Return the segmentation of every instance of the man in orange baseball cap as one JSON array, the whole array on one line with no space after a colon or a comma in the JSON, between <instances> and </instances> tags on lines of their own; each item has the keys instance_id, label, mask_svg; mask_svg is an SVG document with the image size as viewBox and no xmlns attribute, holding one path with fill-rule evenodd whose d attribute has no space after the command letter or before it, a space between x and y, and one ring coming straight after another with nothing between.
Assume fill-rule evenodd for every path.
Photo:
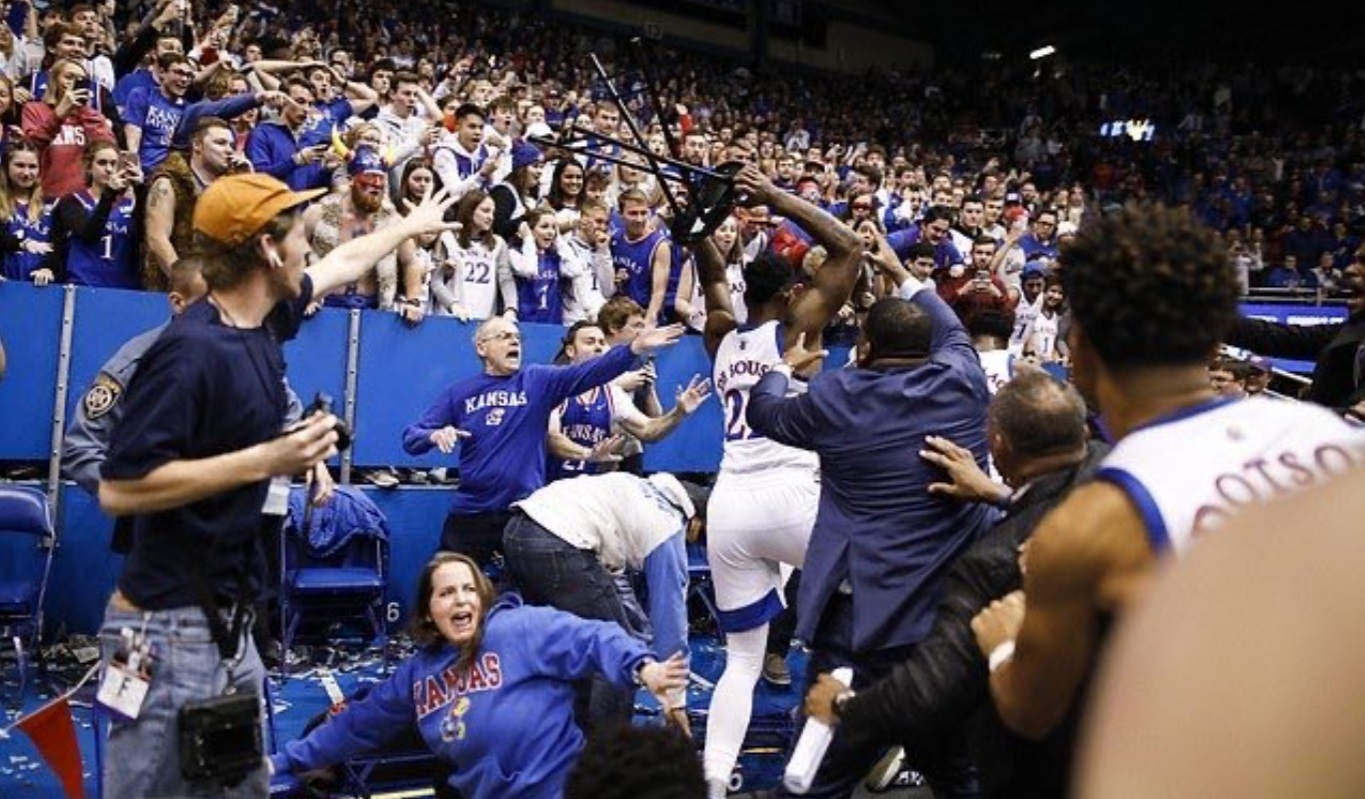
<instances>
[{"instance_id":1,"label":"man in orange baseball cap","mask_svg":"<svg viewBox=\"0 0 1365 799\"><path fill-rule=\"evenodd\" d=\"M262 752L244 751L184 774L181 762L200 762L193 741L177 739L182 711L227 692L243 696L242 708L257 715L265 670L245 623L254 595L256 541L263 527L286 512L289 481L337 452L336 417L321 411L281 432L285 409L283 342L293 336L313 295L354 279L406 239L451 228L442 218L451 201L445 193L422 200L407 216L380 231L351 240L308 269L300 208L319 192L296 193L271 176L248 174L219 177L200 196L192 218L209 294L186 309L145 352L124 399L124 416L115 428L99 482L99 500L106 513L131 519L133 542L105 614L102 632L122 645L107 648L101 694L114 697L124 721L112 727L103 778L111 796L182 796L213 789L228 796L264 796L269 780ZM185 752L164 744L168 739L189 747Z\"/></svg>"}]
</instances>

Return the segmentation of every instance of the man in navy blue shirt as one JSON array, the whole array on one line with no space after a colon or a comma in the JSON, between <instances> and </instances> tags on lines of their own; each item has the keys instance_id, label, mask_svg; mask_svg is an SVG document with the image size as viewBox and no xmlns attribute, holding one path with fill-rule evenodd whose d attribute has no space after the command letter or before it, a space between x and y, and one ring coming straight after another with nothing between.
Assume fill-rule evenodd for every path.
<instances>
[{"instance_id":1,"label":"man in navy blue shirt","mask_svg":"<svg viewBox=\"0 0 1365 799\"><path fill-rule=\"evenodd\" d=\"M376 233L350 241L305 271L308 248L298 208L317 194L295 193L275 179L255 174L230 176L214 182L199 199L193 218L209 293L185 310L146 353L126 395L123 420L116 426L99 485L100 507L113 516L132 516L133 543L105 615L102 640L116 643L105 648L105 681L126 689L116 662L155 661L143 703L122 709L128 720L112 725L104 783L110 796L198 795L213 787L183 778L175 745L178 713L186 703L218 697L230 682L237 691L260 694L264 672L241 609L250 606L256 546L264 515L284 515L289 479L336 453L336 418L318 413L281 434L285 397L282 342L296 334L303 310L315 294L351 281L406 238L450 229L442 217L450 203L444 195L427 199L399 222ZM222 795L261 796L267 792L268 777L263 763Z\"/></svg>"},{"instance_id":2,"label":"man in navy blue shirt","mask_svg":"<svg viewBox=\"0 0 1365 799\"><path fill-rule=\"evenodd\" d=\"M501 549L502 532L510 518L509 507L545 484L547 430L551 412L567 399L604 384L635 366L638 357L678 341L684 329L681 325L646 329L630 342L582 364L566 366L535 364L521 367L521 337L516 323L503 317L491 317L480 325L474 335L475 351L483 364L483 373L457 382L445 389L423 416L403 431L403 447L410 454L418 455L435 448L449 454L460 441L459 482L443 527L440 549L469 555L486 567Z\"/></svg>"},{"instance_id":3,"label":"man in navy blue shirt","mask_svg":"<svg viewBox=\"0 0 1365 799\"><path fill-rule=\"evenodd\" d=\"M895 278L901 297L884 298L872 306L860 337L855 367L822 372L810 381L808 393L787 397L790 375L823 355L805 350L803 341L785 351L782 361L751 390L747 421L754 431L780 443L819 453L822 482L818 511L806 557L797 606L797 637L812 645L809 678L839 666L853 666L855 690L885 676L932 627L942 578L953 561L994 522L994 510L978 505L960 506L928 491L929 485L943 480L941 471L920 457L927 435L945 436L972 452L981 468L986 462L985 415L989 397L985 376L967 331L949 307L930 289L906 272L885 244L871 255L877 268ZM882 753L876 742L836 733L808 796L846 796ZM939 752L921 753L919 764L938 795L972 795L976 781L962 740L945 740Z\"/></svg>"}]
</instances>

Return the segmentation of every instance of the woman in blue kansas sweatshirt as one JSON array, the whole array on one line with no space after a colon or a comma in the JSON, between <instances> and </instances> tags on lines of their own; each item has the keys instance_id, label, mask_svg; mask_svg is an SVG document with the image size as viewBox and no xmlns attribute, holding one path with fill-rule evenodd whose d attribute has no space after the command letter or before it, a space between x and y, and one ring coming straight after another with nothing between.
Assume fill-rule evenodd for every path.
<instances>
[{"instance_id":1,"label":"woman in blue kansas sweatshirt","mask_svg":"<svg viewBox=\"0 0 1365 799\"><path fill-rule=\"evenodd\" d=\"M324 767L376 750L414 723L435 755L454 767L449 783L469 798L557 799L584 740L573 718L574 681L599 671L620 685L641 684L662 700L666 691L685 687L688 671L679 657L656 663L645 646L613 623L590 621L549 608L523 606L515 594L496 599L492 584L466 555L439 553L427 565L420 579L413 632L422 648L367 695L302 739L290 742L271 759L273 770L299 773Z\"/></svg>"}]
</instances>

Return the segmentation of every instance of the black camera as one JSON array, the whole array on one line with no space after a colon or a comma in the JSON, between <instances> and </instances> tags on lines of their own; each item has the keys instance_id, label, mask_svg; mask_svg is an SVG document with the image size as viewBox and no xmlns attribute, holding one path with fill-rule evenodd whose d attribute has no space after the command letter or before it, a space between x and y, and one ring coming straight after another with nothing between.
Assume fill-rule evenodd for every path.
<instances>
[{"instance_id":1,"label":"black camera","mask_svg":"<svg viewBox=\"0 0 1365 799\"><path fill-rule=\"evenodd\" d=\"M215 783L229 788L240 784L248 775L262 767L264 758L259 699L253 690L188 703L181 708L178 715L178 743L181 774L188 780Z\"/></svg>"},{"instance_id":2,"label":"black camera","mask_svg":"<svg viewBox=\"0 0 1365 799\"><path fill-rule=\"evenodd\" d=\"M334 413L332 397L326 393L317 392L311 404L303 411L303 418L307 419L317 412L328 414ZM350 429L344 420L339 415L334 430L337 435L336 449L340 452L345 451L351 446L353 437Z\"/></svg>"}]
</instances>

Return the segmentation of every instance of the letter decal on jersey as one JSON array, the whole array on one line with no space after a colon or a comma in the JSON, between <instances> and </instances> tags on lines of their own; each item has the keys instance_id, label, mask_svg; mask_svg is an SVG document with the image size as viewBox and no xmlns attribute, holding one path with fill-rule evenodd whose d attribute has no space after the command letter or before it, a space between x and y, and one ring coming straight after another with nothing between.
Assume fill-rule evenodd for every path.
<instances>
[{"instance_id":1,"label":"letter decal on jersey","mask_svg":"<svg viewBox=\"0 0 1365 799\"><path fill-rule=\"evenodd\" d=\"M453 701L457 706L450 711L452 716L462 717L469 711L471 700L466 696L499 689L503 683L499 654L490 651L473 664L466 673L459 672L453 664L440 673L415 682L413 686L413 697L415 713L419 720L438 710ZM452 734L457 732L452 726Z\"/></svg>"},{"instance_id":2,"label":"letter decal on jersey","mask_svg":"<svg viewBox=\"0 0 1365 799\"><path fill-rule=\"evenodd\" d=\"M1305 458L1298 453L1287 451L1268 458L1257 458L1243 463L1239 472L1224 472L1213 479L1213 492L1217 499L1199 507L1195 514L1192 534L1196 537L1217 527L1235 511L1249 505L1265 501L1318 483L1348 471L1365 461L1365 451L1352 451L1339 444L1322 444Z\"/></svg>"},{"instance_id":3,"label":"letter decal on jersey","mask_svg":"<svg viewBox=\"0 0 1365 799\"><path fill-rule=\"evenodd\" d=\"M1302 465L1295 453L1285 452L1278 456L1277 460L1284 469L1291 473L1291 478L1296 487L1304 487L1310 485L1315 481L1311 470Z\"/></svg>"},{"instance_id":4,"label":"letter decal on jersey","mask_svg":"<svg viewBox=\"0 0 1365 799\"><path fill-rule=\"evenodd\" d=\"M1356 463L1351 454L1341 447L1336 445L1329 444L1318 447L1314 453L1314 460L1320 470L1324 472L1329 476L1335 476L1351 470Z\"/></svg>"}]
</instances>

